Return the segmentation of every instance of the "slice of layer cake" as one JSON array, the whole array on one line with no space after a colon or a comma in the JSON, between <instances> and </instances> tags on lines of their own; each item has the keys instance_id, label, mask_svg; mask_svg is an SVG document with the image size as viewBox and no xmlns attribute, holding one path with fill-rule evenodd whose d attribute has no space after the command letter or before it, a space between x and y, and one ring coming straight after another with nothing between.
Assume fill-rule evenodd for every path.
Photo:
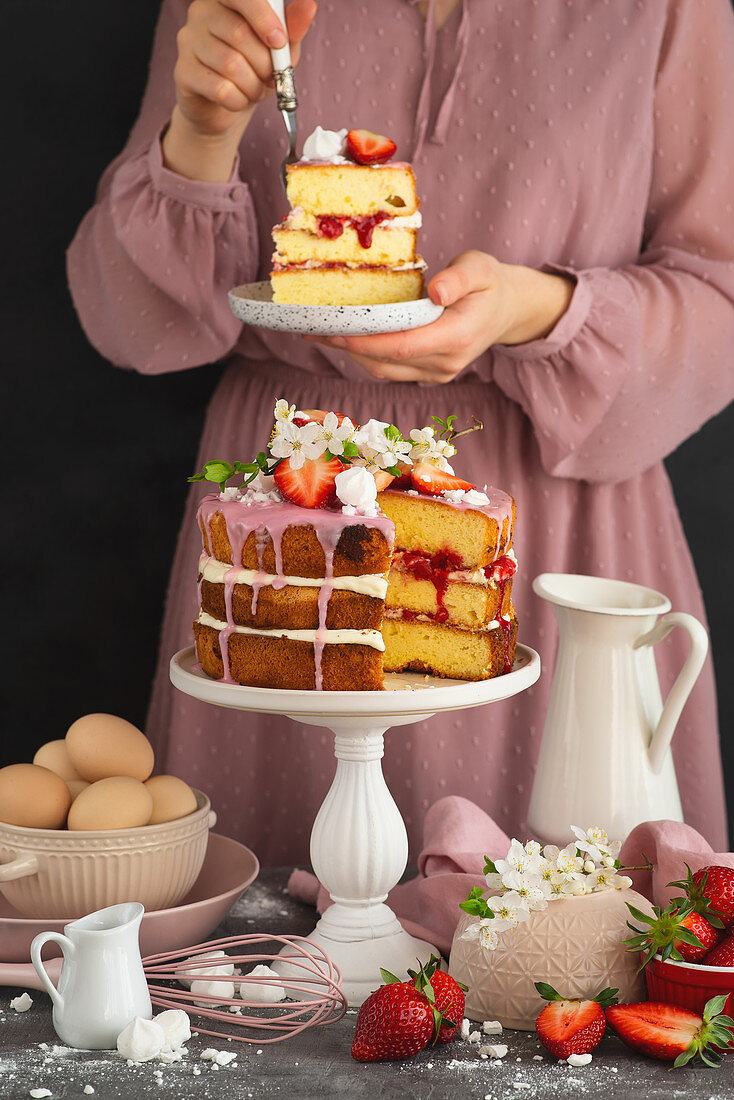
<instances>
[{"instance_id":1,"label":"slice of layer cake","mask_svg":"<svg viewBox=\"0 0 734 1100\"><path fill-rule=\"evenodd\" d=\"M383 663L385 671L421 671L444 677L478 680L502 674L511 668L516 649L517 625L511 595L516 562L512 546L516 504L507 493L490 488L481 493L469 486L437 495L388 489L377 496L381 509L395 523L395 548L389 578L383 633L385 648ZM444 479L439 470L432 476L437 490Z\"/></svg>"},{"instance_id":2,"label":"slice of layer cake","mask_svg":"<svg viewBox=\"0 0 734 1100\"><path fill-rule=\"evenodd\" d=\"M416 253L416 235L421 223L413 170L407 163L386 163L396 149L393 141L365 131L323 131L319 126L304 144L304 159L287 167L287 194L292 210L273 230L275 247L271 280L274 302L322 305L380 303L413 300L423 295L425 263Z\"/></svg>"}]
</instances>

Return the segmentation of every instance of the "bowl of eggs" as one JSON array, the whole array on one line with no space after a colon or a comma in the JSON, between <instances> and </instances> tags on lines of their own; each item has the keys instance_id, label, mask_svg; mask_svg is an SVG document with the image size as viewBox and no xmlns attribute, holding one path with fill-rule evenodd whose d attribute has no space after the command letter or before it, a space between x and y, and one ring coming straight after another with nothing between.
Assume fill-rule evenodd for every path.
<instances>
[{"instance_id":1,"label":"bowl of eggs","mask_svg":"<svg viewBox=\"0 0 734 1100\"><path fill-rule=\"evenodd\" d=\"M124 719L105 714L89 714L75 721L63 739L50 742L40 747L31 764L12 764L0 770L0 892L25 918L72 919L122 901L140 901L149 911L172 907L192 888L205 859L209 829L217 822L207 797L173 775L153 775L154 757L152 746L142 732Z\"/></svg>"}]
</instances>

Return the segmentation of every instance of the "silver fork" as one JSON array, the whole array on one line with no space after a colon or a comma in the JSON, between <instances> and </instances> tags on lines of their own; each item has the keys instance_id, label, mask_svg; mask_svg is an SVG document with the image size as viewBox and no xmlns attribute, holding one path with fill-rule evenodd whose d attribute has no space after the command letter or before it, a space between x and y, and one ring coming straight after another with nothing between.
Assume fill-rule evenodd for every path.
<instances>
[{"instance_id":1,"label":"silver fork","mask_svg":"<svg viewBox=\"0 0 734 1100\"><path fill-rule=\"evenodd\" d=\"M277 105L283 117L289 144L288 152L281 166L281 179L285 190L287 186L286 166L298 160L297 151L297 120L296 111L298 104L289 44L287 43L283 48L271 50ZM284 0L268 0L271 7L277 15L285 28Z\"/></svg>"}]
</instances>

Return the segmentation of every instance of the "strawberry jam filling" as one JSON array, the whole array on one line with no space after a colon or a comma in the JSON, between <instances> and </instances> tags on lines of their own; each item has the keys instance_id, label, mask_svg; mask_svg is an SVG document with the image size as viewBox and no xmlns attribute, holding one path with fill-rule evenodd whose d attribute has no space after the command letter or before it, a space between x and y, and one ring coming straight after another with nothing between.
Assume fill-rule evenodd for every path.
<instances>
[{"instance_id":1,"label":"strawberry jam filling","mask_svg":"<svg viewBox=\"0 0 734 1100\"><path fill-rule=\"evenodd\" d=\"M340 216L319 216L318 221L318 235L331 239L336 239L341 236L346 226L350 226L355 229L361 247L367 249L371 247L374 228L392 216L385 212L377 212L371 215L362 217Z\"/></svg>"}]
</instances>

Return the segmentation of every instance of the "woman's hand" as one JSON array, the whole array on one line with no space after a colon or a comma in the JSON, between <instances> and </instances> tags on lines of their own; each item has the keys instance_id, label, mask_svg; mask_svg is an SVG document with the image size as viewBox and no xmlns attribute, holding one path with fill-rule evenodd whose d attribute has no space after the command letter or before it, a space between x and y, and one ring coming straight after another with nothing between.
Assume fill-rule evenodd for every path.
<instances>
[{"instance_id":1,"label":"woman's hand","mask_svg":"<svg viewBox=\"0 0 734 1100\"><path fill-rule=\"evenodd\" d=\"M437 273L430 281L428 289L431 300L446 307L439 319L427 326L409 331L354 337L305 337L345 350L370 374L378 379L443 383L450 381L493 344L521 344L547 336L568 307L575 286L570 279L521 266L502 263L486 253L471 251L458 255L447 268Z\"/></svg>"},{"instance_id":2,"label":"woman's hand","mask_svg":"<svg viewBox=\"0 0 734 1100\"><path fill-rule=\"evenodd\" d=\"M282 48L289 40L293 65L298 61L301 43L316 13L316 0L294 0L286 7L286 29L266 0L193 0L188 10L187 21L177 35L178 58L175 68L176 105L162 144L165 165L174 172L194 179L223 182L229 180L239 142L256 106L272 88L271 48Z\"/></svg>"}]
</instances>

